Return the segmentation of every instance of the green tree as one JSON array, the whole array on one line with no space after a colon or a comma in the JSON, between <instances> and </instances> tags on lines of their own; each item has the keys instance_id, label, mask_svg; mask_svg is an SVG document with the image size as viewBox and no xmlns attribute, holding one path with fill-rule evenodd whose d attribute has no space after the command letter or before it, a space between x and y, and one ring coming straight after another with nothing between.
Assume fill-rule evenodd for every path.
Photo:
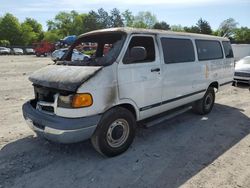
<instances>
[{"instance_id":1,"label":"green tree","mask_svg":"<svg viewBox=\"0 0 250 188\"><path fill-rule=\"evenodd\" d=\"M242 27L234 30L235 34L234 36L234 40L239 43L249 43L250 45L250 28L246 27Z\"/></svg>"},{"instance_id":2,"label":"green tree","mask_svg":"<svg viewBox=\"0 0 250 188\"><path fill-rule=\"evenodd\" d=\"M179 32L183 32L184 30L184 28L180 25L172 25L171 28L172 31Z\"/></svg>"},{"instance_id":3,"label":"green tree","mask_svg":"<svg viewBox=\"0 0 250 188\"><path fill-rule=\"evenodd\" d=\"M194 26L188 27L186 26L183 28L185 32L194 33L200 33L200 28L198 26Z\"/></svg>"},{"instance_id":4,"label":"green tree","mask_svg":"<svg viewBox=\"0 0 250 188\"><path fill-rule=\"evenodd\" d=\"M26 23L22 23L21 26L21 36L22 44L25 45L29 45L36 41L37 41L37 35L33 30L33 29L30 25Z\"/></svg>"},{"instance_id":5,"label":"green tree","mask_svg":"<svg viewBox=\"0 0 250 188\"><path fill-rule=\"evenodd\" d=\"M134 18L135 19L131 11L127 10L125 10L122 14L123 19L124 23L125 26L128 27L132 27L134 22Z\"/></svg>"},{"instance_id":6,"label":"green tree","mask_svg":"<svg viewBox=\"0 0 250 188\"><path fill-rule=\"evenodd\" d=\"M205 34L212 34L212 30L210 25L207 21L202 19L203 18L200 18L197 23L198 24L196 24L200 31L200 33Z\"/></svg>"},{"instance_id":7,"label":"green tree","mask_svg":"<svg viewBox=\"0 0 250 188\"><path fill-rule=\"evenodd\" d=\"M97 13L95 13L96 17L96 22L99 24L96 24L100 26L99 27L98 29L109 28L107 27L112 27L111 24L111 18L108 13L108 12L103 9L103 8L99 8Z\"/></svg>"},{"instance_id":8,"label":"green tree","mask_svg":"<svg viewBox=\"0 0 250 188\"><path fill-rule=\"evenodd\" d=\"M228 37L232 37L234 34L235 28L236 30L238 23L232 18L230 18L225 20L220 24L219 29L219 35L221 36Z\"/></svg>"},{"instance_id":9,"label":"green tree","mask_svg":"<svg viewBox=\"0 0 250 188\"><path fill-rule=\"evenodd\" d=\"M143 12L139 12L135 17L134 24L133 22L133 27L142 28L153 28L153 27L157 21L157 20L156 16L151 13L152 12L146 11L141 11Z\"/></svg>"},{"instance_id":10,"label":"green tree","mask_svg":"<svg viewBox=\"0 0 250 188\"><path fill-rule=\"evenodd\" d=\"M202 19L201 17L196 24L195 26L188 27L184 27L184 31L186 32L195 33L208 34L212 34L212 30L210 25L207 21Z\"/></svg>"},{"instance_id":11,"label":"green tree","mask_svg":"<svg viewBox=\"0 0 250 188\"><path fill-rule=\"evenodd\" d=\"M76 34L74 35L79 35L83 33L84 33L84 21L87 15L88 14L79 14L76 16L75 17L73 21L73 28L71 28L75 31L73 32L72 30L72 33Z\"/></svg>"},{"instance_id":12,"label":"green tree","mask_svg":"<svg viewBox=\"0 0 250 188\"><path fill-rule=\"evenodd\" d=\"M10 42L7 40L0 40L0 46L10 46Z\"/></svg>"},{"instance_id":13,"label":"green tree","mask_svg":"<svg viewBox=\"0 0 250 188\"><path fill-rule=\"evenodd\" d=\"M24 22L22 22L31 26L33 31L36 33L42 33L42 25L35 20L36 19L30 18L26 18Z\"/></svg>"},{"instance_id":14,"label":"green tree","mask_svg":"<svg viewBox=\"0 0 250 188\"><path fill-rule=\"evenodd\" d=\"M62 38L64 37L60 35L57 30L52 30L54 31L48 31L44 33L44 37L43 40L47 41L52 43L57 41Z\"/></svg>"},{"instance_id":15,"label":"green tree","mask_svg":"<svg viewBox=\"0 0 250 188\"><path fill-rule=\"evenodd\" d=\"M94 11L90 11L86 17L85 18L83 22L84 28L84 33L87 32L102 28L103 27L98 21L98 14Z\"/></svg>"},{"instance_id":16,"label":"green tree","mask_svg":"<svg viewBox=\"0 0 250 188\"><path fill-rule=\"evenodd\" d=\"M39 23L34 19L30 18L26 18L24 22L21 25L21 33L22 44L25 45L30 45L35 42L41 41L43 38L43 36L42 25Z\"/></svg>"},{"instance_id":17,"label":"green tree","mask_svg":"<svg viewBox=\"0 0 250 188\"><path fill-rule=\"evenodd\" d=\"M220 36L220 31L218 30L216 30L212 32L212 35L219 36Z\"/></svg>"},{"instance_id":18,"label":"green tree","mask_svg":"<svg viewBox=\"0 0 250 188\"><path fill-rule=\"evenodd\" d=\"M4 15L5 16L1 19L0 26L0 40L7 40L13 45L18 45L22 43L21 37L21 26L17 18L12 15L13 14L8 13Z\"/></svg>"},{"instance_id":19,"label":"green tree","mask_svg":"<svg viewBox=\"0 0 250 188\"><path fill-rule=\"evenodd\" d=\"M158 22L154 24L153 28L156 29L166 30L170 30L170 28L169 24L165 23L167 22L161 21L163 22Z\"/></svg>"},{"instance_id":20,"label":"green tree","mask_svg":"<svg viewBox=\"0 0 250 188\"><path fill-rule=\"evenodd\" d=\"M117 8L113 8L115 9L111 10L110 15L111 13L110 18L110 19L111 24L110 22L111 25L109 26L114 27L123 27L124 25L123 21L122 16L120 13L120 12Z\"/></svg>"},{"instance_id":21,"label":"green tree","mask_svg":"<svg viewBox=\"0 0 250 188\"><path fill-rule=\"evenodd\" d=\"M86 15L84 14L81 15L75 11L70 11L72 12L59 12L55 17L53 20L49 20L47 21L48 31L58 30L57 31L58 33L63 36L73 35L77 35L83 32L83 25L84 21L83 21Z\"/></svg>"}]
</instances>

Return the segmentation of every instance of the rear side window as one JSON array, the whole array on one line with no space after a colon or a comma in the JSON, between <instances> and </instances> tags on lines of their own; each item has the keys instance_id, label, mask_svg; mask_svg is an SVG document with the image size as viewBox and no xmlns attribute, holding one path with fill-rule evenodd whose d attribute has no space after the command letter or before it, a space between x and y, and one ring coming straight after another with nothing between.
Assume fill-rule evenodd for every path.
<instances>
[{"instance_id":1,"label":"rear side window","mask_svg":"<svg viewBox=\"0 0 250 188\"><path fill-rule=\"evenodd\" d=\"M164 60L166 64L174 63L191 62L195 61L195 59L194 48L191 40L190 39L186 39L168 38L161 38L161 42L163 50Z\"/></svg>"},{"instance_id":2,"label":"rear side window","mask_svg":"<svg viewBox=\"0 0 250 188\"><path fill-rule=\"evenodd\" d=\"M205 60L211 60L218 59L222 59L223 57L222 49L219 41L205 40L195 40L198 56L198 58L200 61Z\"/></svg>"},{"instance_id":3,"label":"rear side window","mask_svg":"<svg viewBox=\"0 0 250 188\"><path fill-rule=\"evenodd\" d=\"M234 57L233 52L231 45L229 41L223 41L222 43L224 50L226 59L227 58L233 58Z\"/></svg>"}]
</instances>

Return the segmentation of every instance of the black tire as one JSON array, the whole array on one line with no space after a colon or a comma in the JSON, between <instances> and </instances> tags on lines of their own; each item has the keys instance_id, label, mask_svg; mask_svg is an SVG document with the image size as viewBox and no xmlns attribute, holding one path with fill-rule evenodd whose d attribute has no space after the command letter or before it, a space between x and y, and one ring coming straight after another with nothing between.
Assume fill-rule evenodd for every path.
<instances>
[{"instance_id":1,"label":"black tire","mask_svg":"<svg viewBox=\"0 0 250 188\"><path fill-rule=\"evenodd\" d=\"M88 57L84 57L83 61L88 61L90 59Z\"/></svg>"},{"instance_id":2,"label":"black tire","mask_svg":"<svg viewBox=\"0 0 250 188\"><path fill-rule=\"evenodd\" d=\"M134 137L135 137L136 123L134 115L128 110L124 108L120 107L115 107L106 112L101 119L94 133L91 138L91 139L92 144L96 150L97 151L103 155L109 157L113 157L118 155L126 151L129 147L133 141Z\"/></svg>"},{"instance_id":3,"label":"black tire","mask_svg":"<svg viewBox=\"0 0 250 188\"><path fill-rule=\"evenodd\" d=\"M209 87L206 92L202 99L199 100L193 103L192 108L194 112L198 114L203 115L210 113L214 105L215 99L215 93L214 89L215 88Z\"/></svg>"}]
</instances>

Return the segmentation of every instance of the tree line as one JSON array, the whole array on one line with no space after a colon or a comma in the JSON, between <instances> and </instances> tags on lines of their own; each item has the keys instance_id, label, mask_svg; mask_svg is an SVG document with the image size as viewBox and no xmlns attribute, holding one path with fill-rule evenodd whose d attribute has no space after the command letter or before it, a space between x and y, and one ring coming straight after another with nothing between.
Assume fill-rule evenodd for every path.
<instances>
[{"instance_id":1,"label":"tree line","mask_svg":"<svg viewBox=\"0 0 250 188\"><path fill-rule=\"evenodd\" d=\"M238 28L238 23L232 18L223 21L217 30L212 30L210 24L204 19L200 18L195 25L190 26L172 25L171 26L164 21L159 21L153 13L146 11L138 12L135 16L131 11L127 10L121 12L116 8L115 8L108 12L101 8L96 11L91 10L87 13L80 13L75 11L67 12L60 12L52 19L47 21L47 31L43 31L42 26L39 22L32 18L26 18L23 22L19 22L18 18L9 13L0 18L0 45L8 46L9 45L31 45L35 42L38 42L44 40L51 42L55 42L69 35L79 35L93 30L114 27L127 27L144 28L155 29L170 30L180 32L186 32L206 34L226 37L230 38L232 42L241 43L250 43L250 28L246 27L242 27Z\"/></svg>"}]
</instances>

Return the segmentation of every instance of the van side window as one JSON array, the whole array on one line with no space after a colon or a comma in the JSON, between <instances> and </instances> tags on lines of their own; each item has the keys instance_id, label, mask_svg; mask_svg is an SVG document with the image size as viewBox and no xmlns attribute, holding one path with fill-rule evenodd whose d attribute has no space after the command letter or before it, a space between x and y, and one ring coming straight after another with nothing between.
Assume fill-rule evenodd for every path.
<instances>
[{"instance_id":1,"label":"van side window","mask_svg":"<svg viewBox=\"0 0 250 188\"><path fill-rule=\"evenodd\" d=\"M200 61L207 60L222 59L223 57L223 55L221 45L219 41L209 40L195 40L198 56L198 58Z\"/></svg>"},{"instance_id":2,"label":"van side window","mask_svg":"<svg viewBox=\"0 0 250 188\"><path fill-rule=\"evenodd\" d=\"M123 61L124 64L138 63L142 63L153 62L155 59L155 48L154 41L153 37L139 36L134 36L130 41L128 48L124 56ZM145 58L139 59L141 60L136 60L132 57L131 56L131 49L134 47L138 47L144 49L145 49Z\"/></svg>"},{"instance_id":3,"label":"van side window","mask_svg":"<svg viewBox=\"0 0 250 188\"><path fill-rule=\"evenodd\" d=\"M231 45L229 41L223 41L222 43L224 50L226 59L227 58L233 58L234 56L233 51Z\"/></svg>"},{"instance_id":4,"label":"van side window","mask_svg":"<svg viewBox=\"0 0 250 188\"><path fill-rule=\"evenodd\" d=\"M163 50L165 64L176 63L191 62L195 61L195 59L194 48L191 40L190 39L186 39L168 38L161 38L161 42Z\"/></svg>"}]
</instances>

